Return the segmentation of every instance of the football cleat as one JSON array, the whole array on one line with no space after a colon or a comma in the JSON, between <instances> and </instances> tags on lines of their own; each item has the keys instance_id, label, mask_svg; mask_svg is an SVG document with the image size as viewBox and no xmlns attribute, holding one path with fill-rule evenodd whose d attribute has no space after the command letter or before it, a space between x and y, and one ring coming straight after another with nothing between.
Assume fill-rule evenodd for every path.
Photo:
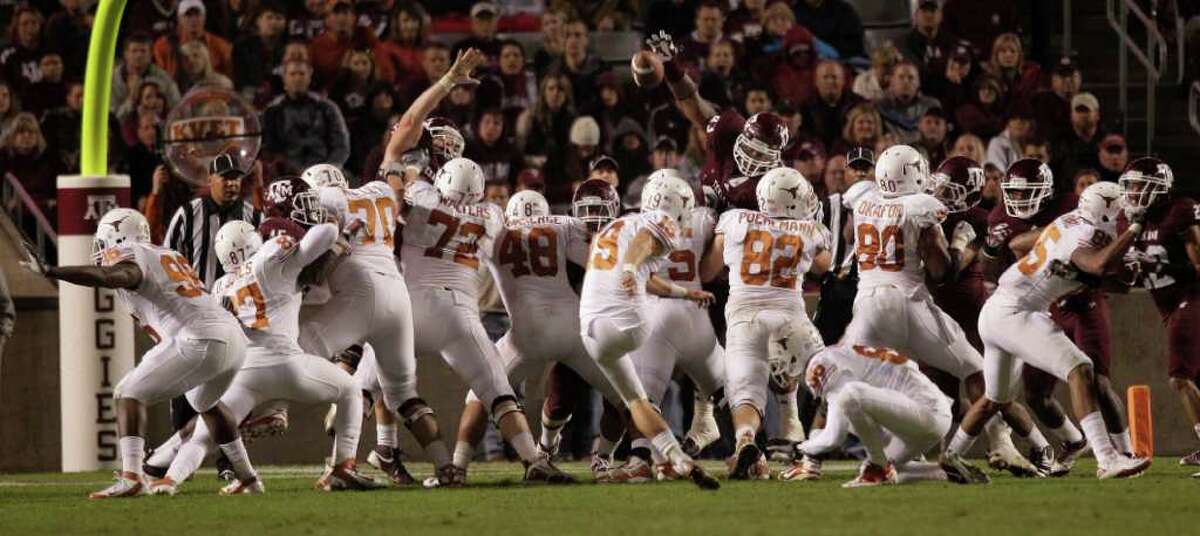
<instances>
[{"instance_id":1,"label":"football cleat","mask_svg":"<svg viewBox=\"0 0 1200 536\"><path fill-rule=\"evenodd\" d=\"M257 440L267 437L281 435L288 429L288 414L286 408L277 408L269 414L251 418L244 421L239 427L239 432L244 441L248 445Z\"/></svg>"},{"instance_id":2,"label":"football cleat","mask_svg":"<svg viewBox=\"0 0 1200 536\"><path fill-rule=\"evenodd\" d=\"M466 485L467 469L450 464L435 469L435 476L426 478L422 483L423 487L431 489L442 487L462 487Z\"/></svg>"},{"instance_id":3,"label":"football cleat","mask_svg":"<svg viewBox=\"0 0 1200 536\"><path fill-rule=\"evenodd\" d=\"M643 483L653 481L655 476L648 462L639 457L631 456L627 462L619 466L609 468L603 471L596 476L597 483Z\"/></svg>"},{"instance_id":4,"label":"football cleat","mask_svg":"<svg viewBox=\"0 0 1200 536\"><path fill-rule=\"evenodd\" d=\"M849 488L866 487L897 484L897 476L893 465L889 463L885 466L881 466L868 462L864 461L860 467L859 473L855 479L842 484L842 488Z\"/></svg>"},{"instance_id":5,"label":"football cleat","mask_svg":"<svg viewBox=\"0 0 1200 536\"><path fill-rule=\"evenodd\" d=\"M106 489L88 494L90 499L129 498L147 494L147 487L145 481L141 476L134 473L124 472L114 472L115 482Z\"/></svg>"},{"instance_id":6,"label":"football cleat","mask_svg":"<svg viewBox=\"0 0 1200 536\"><path fill-rule=\"evenodd\" d=\"M733 458L733 466L729 474L729 479L740 480L765 480L770 478L770 470L766 458L756 444L752 442L748 442L738 449Z\"/></svg>"},{"instance_id":7,"label":"football cleat","mask_svg":"<svg viewBox=\"0 0 1200 536\"><path fill-rule=\"evenodd\" d=\"M548 457L543 457L527 466L524 479L527 481L536 481L545 482L551 484L572 484L577 481L569 474L559 469L552 463Z\"/></svg>"},{"instance_id":8,"label":"football cleat","mask_svg":"<svg viewBox=\"0 0 1200 536\"><path fill-rule=\"evenodd\" d=\"M699 463L692 463L692 467L688 474L693 483L702 489L707 490L718 490L720 486L719 482L713 477L708 474Z\"/></svg>"},{"instance_id":9,"label":"football cleat","mask_svg":"<svg viewBox=\"0 0 1200 536\"><path fill-rule=\"evenodd\" d=\"M960 484L972 484L976 483L985 484L990 482L989 477L982 471L958 455L949 455L943 454L939 462L940 466L946 474L949 481Z\"/></svg>"},{"instance_id":10,"label":"football cleat","mask_svg":"<svg viewBox=\"0 0 1200 536\"><path fill-rule=\"evenodd\" d=\"M800 442L791 440L786 438L774 438L768 440L766 448L769 458L773 461L786 462L791 460L795 448Z\"/></svg>"},{"instance_id":11,"label":"football cleat","mask_svg":"<svg viewBox=\"0 0 1200 536\"><path fill-rule=\"evenodd\" d=\"M223 496L261 494L265 493L265 487L260 479L256 477L248 482L236 480L222 488L218 493Z\"/></svg>"},{"instance_id":12,"label":"football cleat","mask_svg":"<svg viewBox=\"0 0 1200 536\"><path fill-rule=\"evenodd\" d=\"M1077 442L1065 442L1062 446L1062 451L1058 457L1049 476L1054 477L1061 477L1066 475L1070 472L1078 458L1087 451L1089 445L1085 437Z\"/></svg>"},{"instance_id":13,"label":"football cleat","mask_svg":"<svg viewBox=\"0 0 1200 536\"><path fill-rule=\"evenodd\" d=\"M325 472L316 483L316 489L324 491L365 490L371 490L385 488L385 484L378 482L368 476L358 472L354 460L348 460L337 465L328 467Z\"/></svg>"},{"instance_id":14,"label":"football cleat","mask_svg":"<svg viewBox=\"0 0 1200 536\"><path fill-rule=\"evenodd\" d=\"M672 464L668 462L661 463L655 464L654 469L655 479L658 481L675 481L683 477L677 472Z\"/></svg>"},{"instance_id":15,"label":"football cleat","mask_svg":"<svg viewBox=\"0 0 1200 536\"><path fill-rule=\"evenodd\" d=\"M1152 461L1149 459L1122 456L1118 455L1110 464L1100 464L1097 470L1097 478L1102 479L1133 478L1139 476L1151 465Z\"/></svg>"},{"instance_id":16,"label":"football cleat","mask_svg":"<svg viewBox=\"0 0 1200 536\"><path fill-rule=\"evenodd\" d=\"M386 474L393 484L399 486L409 486L417 483L416 479L409 473L400 459L400 449L378 445L370 453L367 458L368 464Z\"/></svg>"},{"instance_id":17,"label":"football cleat","mask_svg":"<svg viewBox=\"0 0 1200 536\"><path fill-rule=\"evenodd\" d=\"M819 480L822 475L822 462L818 459L805 454L799 460L793 461L789 467L780 473L780 479L787 481L812 481Z\"/></svg>"},{"instance_id":18,"label":"football cleat","mask_svg":"<svg viewBox=\"0 0 1200 536\"><path fill-rule=\"evenodd\" d=\"M594 477L599 479L599 475L607 471L612 468L612 462L610 458L606 456L597 453L593 453L590 462L589 467Z\"/></svg>"},{"instance_id":19,"label":"football cleat","mask_svg":"<svg viewBox=\"0 0 1200 536\"><path fill-rule=\"evenodd\" d=\"M1032 447L1030 453L1028 460L1037 470L1037 476L1042 477L1050 476L1052 473L1056 464L1053 448L1048 445L1042 448Z\"/></svg>"},{"instance_id":20,"label":"football cleat","mask_svg":"<svg viewBox=\"0 0 1200 536\"><path fill-rule=\"evenodd\" d=\"M1200 449L1184 457L1179 460L1179 464L1183 466L1200 466Z\"/></svg>"},{"instance_id":21,"label":"football cleat","mask_svg":"<svg viewBox=\"0 0 1200 536\"><path fill-rule=\"evenodd\" d=\"M998 448L988 453L988 465L995 470L1006 470L1016 477L1021 478L1043 476L1032 462L1020 454L1010 441L1002 443Z\"/></svg>"},{"instance_id":22,"label":"football cleat","mask_svg":"<svg viewBox=\"0 0 1200 536\"><path fill-rule=\"evenodd\" d=\"M153 480L149 485L149 494L154 495L160 495L173 496L177 494L178 490L177 483L172 479L168 477Z\"/></svg>"}]
</instances>

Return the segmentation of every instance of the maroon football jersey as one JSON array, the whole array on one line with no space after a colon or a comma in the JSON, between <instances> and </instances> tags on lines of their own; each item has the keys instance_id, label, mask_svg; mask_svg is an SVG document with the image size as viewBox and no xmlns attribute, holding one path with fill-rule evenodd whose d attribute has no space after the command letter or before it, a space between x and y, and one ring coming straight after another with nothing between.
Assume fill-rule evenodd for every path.
<instances>
[{"instance_id":1,"label":"maroon football jersey","mask_svg":"<svg viewBox=\"0 0 1200 536\"><path fill-rule=\"evenodd\" d=\"M1187 197L1175 197L1149 208L1144 223L1144 229L1135 241L1126 257L1127 265L1135 264L1136 284L1150 290L1157 307L1164 317L1177 308L1179 304L1196 290L1197 277L1186 251L1186 232L1191 226L1200 224L1200 204ZM1128 223L1122 216L1117 227L1121 233L1128 228Z\"/></svg>"},{"instance_id":2,"label":"maroon football jersey","mask_svg":"<svg viewBox=\"0 0 1200 536\"><path fill-rule=\"evenodd\" d=\"M977 332L978 314L988 296L985 286L981 264L977 260L961 272L956 281L931 288L935 303L960 324L967 333L972 344L981 347ZM946 237L950 238L959 222L966 221L972 226L980 239L986 235L989 212L977 206L966 211L948 214L942 225Z\"/></svg>"},{"instance_id":3,"label":"maroon football jersey","mask_svg":"<svg viewBox=\"0 0 1200 536\"><path fill-rule=\"evenodd\" d=\"M737 137L741 134L746 120L736 109L728 108L710 119L706 127L706 160L701 172L701 181L703 185L710 186L724 198L728 208L738 208L750 210L758 210L755 192L758 177L743 177L736 164L734 154L734 147Z\"/></svg>"},{"instance_id":4,"label":"maroon football jersey","mask_svg":"<svg viewBox=\"0 0 1200 536\"><path fill-rule=\"evenodd\" d=\"M272 217L264 220L258 227L258 231L264 241L269 240L276 236L287 235L298 241L302 239L306 232L302 226L290 219L277 217Z\"/></svg>"}]
</instances>

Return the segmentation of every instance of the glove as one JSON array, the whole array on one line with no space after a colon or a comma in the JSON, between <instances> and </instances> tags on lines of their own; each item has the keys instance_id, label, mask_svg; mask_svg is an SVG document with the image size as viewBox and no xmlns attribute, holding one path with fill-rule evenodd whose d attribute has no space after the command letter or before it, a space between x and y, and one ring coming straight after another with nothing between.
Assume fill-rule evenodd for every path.
<instances>
[{"instance_id":1,"label":"glove","mask_svg":"<svg viewBox=\"0 0 1200 536\"><path fill-rule=\"evenodd\" d=\"M1143 223L1146 215L1146 207L1125 206L1123 210L1126 217L1130 224Z\"/></svg>"},{"instance_id":2,"label":"glove","mask_svg":"<svg viewBox=\"0 0 1200 536\"><path fill-rule=\"evenodd\" d=\"M983 253L988 256L994 258L999 256L1001 249L1006 242L1011 233L1011 229L1007 223L1002 223L989 227L983 250Z\"/></svg>"},{"instance_id":3,"label":"glove","mask_svg":"<svg viewBox=\"0 0 1200 536\"><path fill-rule=\"evenodd\" d=\"M656 35L652 35L645 40L645 43L649 48L653 52L665 63L671 61L678 52L677 48L673 41L672 37L661 29Z\"/></svg>"},{"instance_id":4,"label":"glove","mask_svg":"<svg viewBox=\"0 0 1200 536\"><path fill-rule=\"evenodd\" d=\"M976 238L976 232L969 222L963 221L959 221L956 225L953 231L949 247L951 249L956 249L963 252Z\"/></svg>"}]
</instances>

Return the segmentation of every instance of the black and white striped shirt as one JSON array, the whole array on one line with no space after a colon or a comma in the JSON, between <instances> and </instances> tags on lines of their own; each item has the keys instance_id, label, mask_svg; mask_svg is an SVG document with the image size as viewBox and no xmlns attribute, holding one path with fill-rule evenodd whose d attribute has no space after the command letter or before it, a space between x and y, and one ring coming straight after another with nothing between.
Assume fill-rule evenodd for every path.
<instances>
[{"instance_id":1,"label":"black and white striped shirt","mask_svg":"<svg viewBox=\"0 0 1200 536\"><path fill-rule=\"evenodd\" d=\"M248 200L225 207L220 207L209 195L192 200L179 208L170 221L164 241L164 246L176 250L188 259L207 288L211 288L212 284L224 274L213 247L217 232L224 223L235 220L244 220L256 226L261 223L262 215Z\"/></svg>"}]
</instances>

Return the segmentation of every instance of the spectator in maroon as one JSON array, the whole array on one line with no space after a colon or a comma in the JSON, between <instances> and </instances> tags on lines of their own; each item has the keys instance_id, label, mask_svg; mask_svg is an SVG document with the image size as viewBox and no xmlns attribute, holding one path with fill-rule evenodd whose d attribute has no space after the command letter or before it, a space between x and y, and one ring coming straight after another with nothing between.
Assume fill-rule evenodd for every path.
<instances>
[{"instance_id":1,"label":"spectator in maroon","mask_svg":"<svg viewBox=\"0 0 1200 536\"><path fill-rule=\"evenodd\" d=\"M457 54L470 48L475 48L481 51L488 59L489 65L495 66L499 59L501 43L497 36L499 13L497 5L491 2L477 2L470 8L470 36L459 41L454 46L452 55L457 58Z\"/></svg>"},{"instance_id":2,"label":"spectator in maroon","mask_svg":"<svg viewBox=\"0 0 1200 536\"><path fill-rule=\"evenodd\" d=\"M503 93L500 105L505 114L505 124L515 126L518 117L525 110L533 106L537 100L537 78L533 71L529 69L527 65L525 48L516 40L504 40L501 47L498 72L497 76L503 89ZM601 90L603 99L603 87Z\"/></svg>"},{"instance_id":3,"label":"spectator in maroon","mask_svg":"<svg viewBox=\"0 0 1200 536\"><path fill-rule=\"evenodd\" d=\"M447 72L451 64L450 48L442 43L430 42L422 53L422 71L416 76L410 77L406 84L402 85L401 93L404 101L411 102L438 80Z\"/></svg>"},{"instance_id":4,"label":"spectator in maroon","mask_svg":"<svg viewBox=\"0 0 1200 536\"><path fill-rule=\"evenodd\" d=\"M370 52L366 50L348 50L342 61L342 66L331 86L328 97L332 101L337 104L348 125L354 123L367 108L369 102L367 94L379 81L376 65Z\"/></svg>"},{"instance_id":5,"label":"spectator in maroon","mask_svg":"<svg viewBox=\"0 0 1200 536\"><path fill-rule=\"evenodd\" d=\"M705 63L705 67L701 75L698 90L702 98L712 103L719 109L731 106L745 92L745 88L749 81L743 71L737 68L734 42L727 40L721 40L709 47L709 53Z\"/></svg>"},{"instance_id":6,"label":"spectator in maroon","mask_svg":"<svg viewBox=\"0 0 1200 536\"><path fill-rule=\"evenodd\" d=\"M533 67L539 78L545 75L548 68L560 58L563 52L564 42L564 27L569 17L567 12L561 8L552 8L546 10L541 17L541 32L540 47L535 53L533 59Z\"/></svg>"},{"instance_id":7,"label":"spectator in maroon","mask_svg":"<svg viewBox=\"0 0 1200 536\"><path fill-rule=\"evenodd\" d=\"M544 178L540 170L536 168L525 168L517 175L515 192L530 190L545 194L545 183Z\"/></svg>"},{"instance_id":8,"label":"spectator in maroon","mask_svg":"<svg viewBox=\"0 0 1200 536\"><path fill-rule=\"evenodd\" d=\"M992 0L946 0L943 5L943 18L942 29L952 34L967 39L975 49L977 57L990 57L994 39L1001 34L1018 32L1020 28L1017 4L1013 2Z\"/></svg>"},{"instance_id":9,"label":"spectator in maroon","mask_svg":"<svg viewBox=\"0 0 1200 536\"><path fill-rule=\"evenodd\" d=\"M847 110L863 100L849 90L846 81L846 69L838 62L831 60L825 60L817 64L814 75L815 93L802 107L805 122L809 128L826 147L831 147L841 135Z\"/></svg>"},{"instance_id":10,"label":"spectator in maroon","mask_svg":"<svg viewBox=\"0 0 1200 536\"><path fill-rule=\"evenodd\" d=\"M947 137L948 129L947 116L942 107L938 106L929 109L922 115L918 125L919 137L915 146L925 157L931 168L938 166L946 159L950 147Z\"/></svg>"},{"instance_id":11,"label":"spectator in maroon","mask_svg":"<svg viewBox=\"0 0 1200 536\"><path fill-rule=\"evenodd\" d=\"M373 177L378 168L379 162L373 167L363 165L373 149L380 146L387 133L392 119L398 107L398 99L394 88L386 83L378 82L370 87L365 95L366 101L365 109L355 121L349 124L351 149L350 157L347 163L347 168L360 177L368 178Z\"/></svg>"},{"instance_id":12,"label":"spectator in maroon","mask_svg":"<svg viewBox=\"0 0 1200 536\"><path fill-rule=\"evenodd\" d=\"M1003 89L1000 81L989 75L983 75L976 79L974 92L971 99L967 102L959 105L955 111L956 123L961 130L974 134L984 139L990 139L1000 133L1005 127L1007 123L1007 111L1003 103Z\"/></svg>"},{"instance_id":13,"label":"spectator in maroon","mask_svg":"<svg viewBox=\"0 0 1200 536\"><path fill-rule=\"evenodd\" d=\"M697 6L694 15L694 30L679 42L679 50L682 59L686 62L700 67L704 67L711 45L723 39L723 28L725 21L725 16L720 4L713 0L705 0Z\"/></svg>"},{"instance_id":14,"label":"spectator in maroon","mask_svg":"<svg viewBox=\"0 0 1200 536\"><path fill-rule=\"evenodd\" d=\"M476 162L482 169L487 182L497 182L505 184L512 184L519 170L523 168L520 154L516 148L505 136L505 115L499 108L491 108L480 113L473 127L473 135L466 147L464 156Z\"/></svg>"},{"instance_id":15,"label":"spectator in maroon","mask_svg":"<svg viewBox=\"0 0 1200 536\"><path fill-rule=\"evenodd\" d=\"M286 19L283 7L278 4L264 3L249 15L252 32L241 35L234 43L232 54L234 62L234 74L233 79L236 89L246 97L253 99L256 93L267 81L271 71L263 65L275 66L281 64L286 46Z\"/></svg>"},{"instance_id":16,"label":"spectator in maroon","mask_svg":"<svg viewBox=\"0 0 1200 536\"><path fill-rule=\"evenodd\" d=\"M145 79L156 83L166 99L168 108L173 107L180 98L179 89L172 76L152 62L152 48L153 39L148 33L132 33L125 39L122 60L114 69L111 90L111 110L120 115L120 108L129 101L136 101L135 91Z\"/></svg>"},{"instance_id":17,"label":"spectator in maroon","mask_svg":"<svg viewBox=\"0 0 1200 536\"><path fill-rule=\"evenodd\" d=\"M610 154L627 177L635 177L649 172L651 148L648 134L641 124L632 118L624 118L617 125L612 134L608 153Z\"/></svg>"},{"instance_id":18,"label":"spectator in maroon","mask_svg":"<svg viewBox=\"0 0 1200 536\"><path fill-rule=\"evenodd\" d=\"M985 68L988 72L999 79L1005 85L1010 102L1016 100L1030 100L1039 87L1041 75L1040 67L1034 62L1025 60L1020 39L1016 34L1006 33L996 38L991 50L990 59Z\"/></svg>"},{"instance_id":19,"label":"spectator in maroon","mask_svg":"<svg viewBox=\"0 0 1200 536\"><path fill-rule=\"evenodd\" d=\"M19 98L13 91L8 82L0 80L0 135L8 129L14 119L20 112L21 108Z\"/></svg>"},{"instance_id":20,"label":"spectator in maroon","mask_svg":"<svg viewBox=\"0 0 1200 536\"><path fill-rule=\"evenodd\" d=\"M232 58L232 46L226 39L205 30L206 10L203 0L182 0L177 6L177 25L175 33L163 35L156 40L153 47L153 57L156 64L172 77L178 76L181 61L180 48L183 44L193 41L202 42L209 51L212 66L218 72L227 76L233 75Z\"/></svg>"},{"instance_id":21,"label":"spectator in maroon","mask_svg":"<svg viewBox=\"0 0 1200 536\"><path fill-rule=\"evenodd\" d=\"M1071 123L1071 101L1081 88L1082 78L1080 71L1070 58L1064 56L1056 65L1052 71L1049 89L1041 91L1034 96L1033 103L1038 122L1047 136L1057 140L1065 135Z\"/></svg>"},{"instance_id":22,"label":"spectator in maroon","mask_svg":"<svg viewBox=\"0 0 1200 536\"><path fill-rule=\"evenodd\" d=\"M396 11L396 0L358 1L356 8L358 15L357 24L370 30L381 40L389 33L391 25L394 21L394 15Z\"/></svg>"},{"instance_id":23,"label":"spectator in maroon","mask_svg":"<svg viewBox=\"0 0 1200 536\"><path fill-rule=\"evenodd\" d=\"M0 140L0 169L15 176L50 221L55 221L56 191L57 176L65 171L54 153L48 150L47 143L36 118L26 111L17 115Z\"/></svg>"},{"instance_id":24,"label":"spectator in maroon","mask_svg":"<svg viewBox=\"0 0 1200 536\"><path fill-rule=\"evenodd\" d=\"M574 94L574 103L581 109L587 109L591 107L596 99L595 90L597 77L602 73L608 70L607 66L588 50L589 40L587 25L582 20L575 20L567 23L564 27L564 52L562 58L550 69L560 71L570 79Z\"/></svg>"},{"instance_id":25,"label":"spectator in maroon","mask_svg":"<svg viewBox=\"0 0 1200 536\"><path fill-rule=\"evenodd\" d=\"M866 57L863 40L865 34L859 15L851 5L844 0L800 0L795 3L794 10L797 24L808 29L820 39L835 48L842 58Z\"/></svg>"},{"instance_id":26,"label":"spectator in maroon","mask_svg":"<svg viewBox=\"0 0 1200 536\"><path fill-rule=\"evenodd\" d=\"M64 80L64 66L62 58L57 52L46 52L40 62L40 68L42 75L41 80L29 86L28 95L26 102L28 111L40 117L45 111L65 104L67 86Z\"/></svg>"},{"instance_id":27,"label":"spectator in maroon","mask_svg":"<svg viewBox=\"0 0 1200 536\"><path fill-rule=\"evenodd\" d=\"M1124 136L1117 133L1112 133L1105 136L1098 145L1097 158L1099 165L1100 180L1110 182L1117 182L1129 162L1129 150Z\"/></svg>"},{"instance_id":28,"label":"spectator in maroon","mask_svg":"<svg viewBox=\"0 0 1200 536\"><path fill-rule=\"evenodd\" d=\"M727 15L723 31L729 39L742 43L749 39L759 36L763 30L762 20L767 2L766 0L742 0L737 7Z\"/></svg>"},{"instance_id":29,"label":"spectator in maroon","mask_svg":"<svg viewBox=\"0 0 1200 536\"><path fill-rule=\"evenodd\" d=\"M692 31L693 18L698 0L656 0L648 4L644 26L648 35L656 34L660 30L664 31L678 39Z\"/></svg>"},{"instance_id":30,"label":"spectator in maroon","mask_svg":"<svg viewBox=\"0 0 1200 536\"><path fill-rule=\"evenodd\" d=\"M356 18L352 2L345 0L336 0L330 3L330 8L327 13L325 30L311 41L308 49L314 72L314 88L326 88L332 83L341 67L342 60L346 52L353 49L376 50L380 43L371 30L356 25Z\"/></svg>"},{"instance_id":31,"label":"spectator in maroon","mask_svg":"<svg viewBox=\"0 0 1200 536\"><path fill-rule=\"evenodd\" d=\"M905 37L901 51L908 60L918 65L922 77L928 87L937 78L942 77L946 71L946 64L959 44L960 40L941 29L942 10L935 0L922 0L913 15L913 27Z\"/></svg>"},{"instance_id":32,"label":"spectator in maroon","mask_svg":"<svg viewBox=\"0 0 1200 536\"><path fill-rule=\"evenodd\" d=\"M771 80L771 86L779 100L797 108L815 93L813 78L817 57L812 34L802 26L794 26L784 37L784 49L774 70Z\"/></svg>"},{"instance_id":33,"label":"spectator in maroon","mask_svg":"<svg viewBox=\"0 0 1200 536\"><path fill-rule=\"evenodd\" d=\"M842 130L840 139L833 145L832 152L837 153L845 153L854 147L862 147L873 148L883 134L883 126L882 119L878 111L871 103L863 102L852 107L848 112Z\"/></svg>"},{"instance_id":34,"label":"spectator in maroon","mask_svg":"<svg viewBox=\"0 0 1200 536\"><path fill-rule=\"evenodd\" d=\"M1032 109L1024 103L1016 103L1008 112L1004 130L989 140L987 148L987 156L986 160L1002 170L1007 170L1011 164L1023 156L1022 147L1034 134L1034 127Z\"/></svg>"},{"instance_id":35,"label":"spectator in maroon","mask_svg":"<svg viewBox=\"0 0 1200 536\"><path fill-rule=\"evenodd\" d=\"M52 42L46 43L61 55L64 66L64 78L83 78L87 57L87 46L79 46L89 41L95 12L98 2L86 2L78 0L65 0L60 2L62 9L56 12L47 19L43 35L52 36Z\"/></svg>"},{"instance_id":36,"label":"spectator in maroon","mask_svg":"<svg viewBox=\"0 0 1200 536\"><path fill-rule=\"evenodd\" d=\"M390 63L395 72L394 83L401 84L412 78L422 78L424 50L428 43L428 29L426 25L427 15L423 7L414 2L402 2L396 6L393 18L385 38L378 49L380 56Z\"/></svg>"},{"instance_id":37,"label":"spectator in maroon","mask_svg":"<svg viewBox=\"0 0 1200 536\"><path fill-rule=\"evenodd\" d=\"M921 93L919 73L915 65L906 61L897 64L892 71L885 96L876 102L876 106L884 120L888 131L896 135L901 143L917 139L917 124L926 111L941 104L938 101Z\"/></svg>"},{"instance_id":38,"label":"spectator in maroon","mask_svg":"<svg viewBox=\"0 0 1200 536\"><path fill-rule=\"evenodd\" d=\"M539 87L539 98L534 106L521 114L516 124L516 143L525 155L525 166L539 168L546 162L549 155L563 152L568 148L566 143L576 113L573 101L573 94L569 78L562 74L552 72L540 80Z\"/></svg>"},{"instance_id":39,"label":"spectator in maroon","mask_svg":"<svg viewBox=\"0 0 1200 536\"><path fill-rule=\"evenodd\" d=\"M303 3L292 1L293 12L289 14L288 29L288 35L306 41L311 40L322 33L325 28L326 14L328 10L328 6L332 4L329 0L303 0Z\"/></svg>"},{"instance_id":40,"label":"spectator in maroon","mask_svg":"<svg viewBox=\"0 0 1200 536\"><path fill-rule=\"evenodd\" d=\"M973 62L969 45L961 44L952 50L949 57L945 62L943 71L930 78L923 78L924 82L923 86L925 93L939 100L945 110L951 113L951 119L956 110L962 105L974 99L973 93L976 77L972 66Z\"/></svg>"},{"instance_id":41,"label":"spectator in maroon","mask_svg":"<svg viewBox=\"0 0 1200 536\"><path fill-rule=\"evenodd\" d=\"M157 147L159 123L157 118L151 115L146 115L138 118L135 136L135 143L130 146L126 152L123 165L121 170L130 176L131 186L131 196L137 209L144 212L146 199L152 188L154 170L163 163Z\"/></svg>"},{"instance_id":42,"label":"spectator in maroon","mask_svg":"<svg viewBox=\"0 0 1200 536\"><path fill-rule=\"evenodd\" d=\"M1071 176L1081 168L1100 168L1097 158L1099 142L1104 139L1106 133L1101 125L1099 103L1095 96L1090 93L1085 92L1077 94L1072 98L1070 127L1055 142L1055 152L1060 155L1063 162L1062 170L1066 175L1064 179ZM1064 183L1058 186L1068 186Z\"/></svg>"},{"instance_id":43,"label":"spectator in maroon","mask_svg":"<svg viewBox=\"0 0 1200 536\"><path fill-rule=\"evenodd\" d=\"M12 16L8 33L8 45L0 49L0 73L21 96L28 95L27 90L34 82L41 80L40 63L44 50L42 35L44 19L41 13L32 7L23 6L16 9Z\"/></svg>"}]
</instances>

